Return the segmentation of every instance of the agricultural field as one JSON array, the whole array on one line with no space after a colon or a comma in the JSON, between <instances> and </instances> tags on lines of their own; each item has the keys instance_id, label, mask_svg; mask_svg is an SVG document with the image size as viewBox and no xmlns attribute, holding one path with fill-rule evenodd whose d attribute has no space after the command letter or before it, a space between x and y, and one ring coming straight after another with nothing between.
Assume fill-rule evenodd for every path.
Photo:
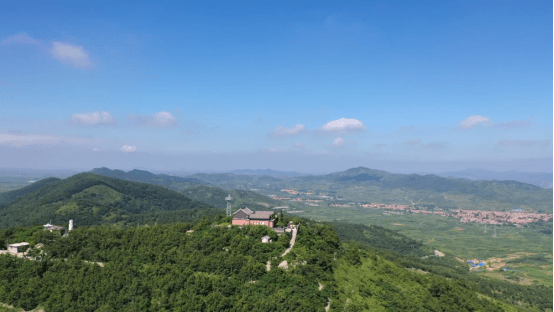
<instances>
[{"instance_id":1,"label":"agricultural field","mask_svg":"<svg viewBox=\"0 0 554 312\"><path fill-rule=\"evenodd\" d=\"M552 285L552 261L553 247L552 228L552 222L537 223L522 227L510 226L496 226L496 237L493 237L494 229L493 225L488 225L486 232L483 224L470 223L462 224L457 218L407 213L399 215L395 214L387 215L387 209L372 209L356 207L343 208L324 205L317 207L303 205L300 212L295 215L321 221L337 221L367 225L376 225L393 230L423 243L431 248L454 256L465 263L470 259L478 259L487 263L485 269L471 270L477 274L481 274L524 284L537 284ZM508 268L505 272L502 268Z\"/></svg>"}]
</instances>

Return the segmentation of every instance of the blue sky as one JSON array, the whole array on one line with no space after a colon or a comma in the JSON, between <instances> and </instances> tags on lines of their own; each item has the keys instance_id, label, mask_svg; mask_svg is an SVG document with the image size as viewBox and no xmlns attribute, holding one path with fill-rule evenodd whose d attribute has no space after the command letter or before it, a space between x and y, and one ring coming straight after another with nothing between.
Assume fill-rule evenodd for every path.
<instances>
[{"instance_id":1,"label":"blue sky","mask_svg":"<svg viewBox=\"0 0 554 312\"><path fill-rule=\"evenodd\" d=\"M470 167L501 171L512 170L552 172L553 96L552 5L546 1L459 1L263 2L134 2L70 1L66 2L23 1L3 4L0 19L0 168L85 169L102 166L113 168L190 171L220 171L244 168L267 168L305 172L330 172L360 166L399 172L432 172L463 169Z\"/></svg>"}]
</instances>

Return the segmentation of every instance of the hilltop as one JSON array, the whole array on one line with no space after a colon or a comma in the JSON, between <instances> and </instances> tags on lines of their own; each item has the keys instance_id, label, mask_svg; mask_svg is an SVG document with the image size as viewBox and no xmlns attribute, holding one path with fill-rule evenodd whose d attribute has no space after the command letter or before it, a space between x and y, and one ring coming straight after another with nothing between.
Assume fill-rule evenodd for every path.
<instances>
[{"instance_id":1,"label":"hilltop","mask_svg":"<svg viewBox=\"0 0 554 312\"><path fill-rule=\"evenodd\" d=\"M272 229L262 226L226 227L206 218L201 221L119 229L107 227L76 227L68 237L59 237L38 228L23 228L0 231L0 240L10 230L10 237L26 237L33 244L42 243L42 248L31 248L29 255L41 255L40 261L33 261L0 254L0 291L0 302L30 310L39 306L48 311L321 311L326 307L331 311L504 311L545 310L552 309L551 288L546 287L513 285L505 282L493 282L473 276L448 257L418 257L427 250L406 237L380 228L357 228L355 233L339 224L330 225L299 219L293 221L300 225L294 247L283 259L280 255L290 243L290 234L277 235ZM374 236L369 242L342 242L333 227L339 229L342 237L351 238L367 230ZM259 239L267 234L274 240L266 245ZM286 259L288 266L278 265Z\"/></svg>"},{"instance_id":2,"label":"hilltop","mask_svg":"<svg viewBox=\"0 0 554 312\"><path fill-rule=\"evenodd\" d=\"M73 219L82 225L112 224L114 223L122 225L154 222L162 220L171 221L189 221L204 215L212 215L224 211L194 200L179 193L157 185L122 180L90 173L81 173L62 180L50 179L42 180L25 188L10 192L6 196L10 201L0 206L0 228L24 225L43 224L51 220L53 223L66 224L68 220Z\"/></svg>"}]
</instances>

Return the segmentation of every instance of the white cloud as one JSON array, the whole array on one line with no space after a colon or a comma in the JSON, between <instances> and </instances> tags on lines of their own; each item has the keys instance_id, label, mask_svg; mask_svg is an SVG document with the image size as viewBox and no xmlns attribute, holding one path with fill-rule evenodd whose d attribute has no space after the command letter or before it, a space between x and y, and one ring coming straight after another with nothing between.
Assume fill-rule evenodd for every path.
<instances>
[{"instance_id":1,"label":"white cloud","mask_svg":"<svg viewBox=\"0 0 554 312\"><path fill-rule=\"evenodd\" d=\"M124 145L121 149L121 151L126 152L135 152L137 148L136 146L128 145Z\"/></svg>"},{"instance_id":2,"label":"white cloud","mask_svg":"<svg viewBox=\"0 0 554 312\"><path fill-rule=\"evenodd\" d=\"M12 45L25 44L29 44L39 46L43 45L40 41L33 38L27 35L27 34L23 32L17 34L13 36L8 37L1 41L2 46L3 45Z\"/></svg>"},{"instance_id":3,"label":"white cloud","mask_svg":"<svg viewBox=\"0 0 554 312\"><path fill-rule=\"evenodd\" d=\"M168 128L170 127L174 127L178 125L177 119L168 112L162 111L150 116L143 117L134 115L129 117L130 120L140 125L149 126L164 127Z\"/></svg>"},{"instance_id":4,"label":"white cloud","mask_svg":"<svg viewBox=\"0 0 554 312\"><path fill-rule=\"evenodd\" d=\"M112 116L107 112L96 111L89 113L73 114L71 121L73 123L85 125L111 124L113 124L114 120Z\"/></svg>"},{"instance_id":5,"label":"white cloud","mask_svg":"<svg viewBox=\"0 0 554 312\"><path fill-rule=\"evenodd\" d=\"M273 131L269 133L269 137L294 137L306 131L306 127L305 126L300 124L296 124L296 125L290 128L287 128L280 125L276 127Z\"/></svg>"},{"instance_id":6,"label":"white cloud","mask_svg":"<svg viewBox=\"0 0 554 312\"><path fill-rule=\"evenodd\" d=\"M462 129L468 129L473 127L481 123L491 123L490 119L486 117L480 116L471 116L461 122L460 127Z\"/></svg>"},{"instance_id":7,"label":"white cloud","mask_svg":"<svg viewBox=\"0 0 554 312\"><path fill-rule=\"evenodd\" d=\"M52 42L51 46L31 37L25 33L20 33L6 38L0 42L3 45L10 45L14 46L21 45L33 45L49 55L53 58L63 63L67 63L77 68L87 68L92 66L92 62L90 61L88 52L81 46L78 46L67 43L56 41Z\"/></svg>"},{"instance_id":8,"label":"white cloud","mask_svg":"<svg viewBox=\"0 0 554 312\"><path fill-rule=\"evenodd\" d=\"M343 133L355 131L359 131L365 129L364 124L360 121L356 119L352 119L340 118L341 119L331 121L321 127L321 131L326 132L338 132Z\"/></svg>"},{"instance_id":9,"label":"white cloud","mask_svg":"<svg viewBox=\"0 0 554 312\"><path fill-rule=\"evenodd\" d=\"M294 145L294 147L299 148L304 148L305 146L305 144L300 142L296 142Z\"/></svg>"},{"instance_id":10,"label":"white cloud","mask_svg":"<svg viewBox=\"0 0 554 312\"><path fill-rule=\"evenodd\" d=\"M332 146L336 148L342 147L344 143L344 139L340 137L338 137L333 141Z\"/></svg>"},{"instance_id":11,"label":"white cloud","mask_svg":"<svg viewBox=\"0 0 554 312\"><path fill-rule=\"evenodd\" d=\"M86 68L92 65L88 54L83 47L61 42L53 42L52 47L50 51L51 56L58 60L62 62L71 64L75 67L82 68Z\"/></svg>"}]
</instances>

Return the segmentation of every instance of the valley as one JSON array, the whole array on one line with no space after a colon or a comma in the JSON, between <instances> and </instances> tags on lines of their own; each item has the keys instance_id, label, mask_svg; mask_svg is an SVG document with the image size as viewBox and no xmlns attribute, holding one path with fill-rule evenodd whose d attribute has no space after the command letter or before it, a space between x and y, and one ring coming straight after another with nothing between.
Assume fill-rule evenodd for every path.
<instances>
[{"instance_id":1,"label":"valley","mask_svg":"<svg viewBox=\"0 0 554 312\"><path fill-rule=\"evenodd\" d=\"M231 194L233 211L245 207L260 210L283 211L287 220L303 224L304 231L313 231L313 237L303 236L301 229L294 248L284 253L289 241L269 229L256 234L257 239L265 235L274 241L270 244L260 244L255 250L272 253L265 256L256 253L252 269L277 274L277 268L282 261L267 259L280 254L301 278L312 275L303 269L313 264L324 268L314 288L331 291L325 295L329 300L313 299L316 306L327 306L333 311L350 306L350 310L405 308L403 301L385 285L399 285L398 275L407 281L411 291L404 296L426 297L430 288L416 286L422 276L433 273L425 283L441 285L444 277L467 281L481 296L489 297L494 304L515 303L514 294L528 291L526 287L534 287L530 292L552 291L552 214L545 209L546 200L539 196L532 205L508 204L494 191L500 184L516 198L530 197L529 192L551 194L552 190L506 182L494 182L488 200L501 209L463 209L453 204L468 196L461 191L436 190L436 185L422 191L432 193L427 200L418 196L395 198L396 191L419 194L420 184L403 184L401 189L382 189L378 192L369 192L376 178L371 177L366 169L354 168L363 175L359 177L349 171L318 177L270 177L202 174L186 178L155 175L138 169L128 173L104 169L83 173L64 179L53 178L41 180L23 187L0 193L0 242L28 241L33 245L48 242L60 240L45 237L36 225L52 220L52 224L63 224L75 218L79 233L90 235L98 230L117 237L129 231L171 231L178 229L198 242L187 242L202 253L224 233L231 226L228 217L223 217L226 196ZM86 246L75 245L65 252L62 245L50 250L49 254L101 263L107 268L118 262L108 242L85 243L89 238L82 237ZM328 260L329 253L316 251L316 240L329 235L324 241L337 245L331 237L336 234L341 239L342 249L332 252L335 260ZM550 303L519 294L520 308L540 303L541 307L550 307ZM419 304L420 309L432 309L446 303L433 302L432 296ZM151 253L135 254L144 266L158 258ZM269 285L250 279L253 285L243 289L249 294ZM450 206L442 206L429 198L442 198L451 201ZM477 259L485 265L472 268L467 260ZM126 306L125 302L114 298L109 305ZM56 309L52 302L46 301L47 311ZM221 302L233 302L239 298L234 295ZM22 303L18 305L32 307L36 303ZM304 303L296 302L297 307L305 307ZM194 263L209 261L198 258ZM148 286L148 292L159 292ZM0 302L12 302L4 297ZM347 196L359 191L353 198ZM368 268L376 273L368 274ZM371 294L380 294L375 299Z\"/></svg>"}]
</instances>

